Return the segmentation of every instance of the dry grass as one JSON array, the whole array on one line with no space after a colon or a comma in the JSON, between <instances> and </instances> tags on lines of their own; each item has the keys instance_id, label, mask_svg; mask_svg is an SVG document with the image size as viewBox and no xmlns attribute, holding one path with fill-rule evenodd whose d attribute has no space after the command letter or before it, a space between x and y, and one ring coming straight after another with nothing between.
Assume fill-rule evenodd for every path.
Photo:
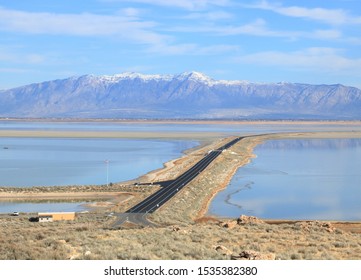
<instances>
[{"instance_id":1,"label":"dry grass","mask_svg":"<svg viewBox=\"0 0 361 280\"><path fill-rule=\"evenodd\" d=\"M108 226L113 218L107 217L103 214L82 214L74 221L47 223L29 223L26 216L14 217L1 216L2 231L0 233L0 255L2 259L165 259L230 259L231 255L235 255L246 250L252 250L264 253L273 253L276 259L361 259L361 241L360 234L341 231L337 229L331 232L316 224L310 225L305 229L303 223L287 224L272 224L238 225L233 228L225 228L221 222L213 219L197 224L181 226L165 226L154 228L109 230ZM220 246L228 250L228 254L221 250L215 250Z\"/></svg>"}]
</instances>

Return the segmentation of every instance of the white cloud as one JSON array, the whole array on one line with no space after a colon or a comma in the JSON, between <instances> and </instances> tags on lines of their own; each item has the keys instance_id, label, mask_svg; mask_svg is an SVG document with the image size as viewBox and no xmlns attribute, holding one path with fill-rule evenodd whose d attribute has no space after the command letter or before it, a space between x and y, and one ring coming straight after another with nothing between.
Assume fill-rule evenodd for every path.
<instances>
[{"instance_id":1,"label":"white cloud","mask_svg":"<svg viewBox=\"0 0 361 280\"><path fill-rule=\"evenodd\" d=\"M118 38L126 39L141 43L152 44L157 44L162 42L167 38L151 30L157 25L154 22L134 20L135 10L127 10L125 14L129 16L99 15L87 13L75 14L33 13L0 8L0 30L12 32L18 32L32 34L62 35L83 36L114 36Z\"/></svg>"},{"instance_id":2,"label":"white cloud","mask_svg":"<svg viewBox=\"0 0 361 280\"><path fill-rule=\"evenodd\" d=\"M250 23L239 26L230 26L224 27L219 30L219 33L223 35L232 35L245 34L257 36L265 36L276 35L271 31L267 29L265 20L261 19L256 19L256 20Z\"/></svg>"},{"instance_id":3,"label":"white cloud","mask_svg":"<svg viewBox=\"0 0 361 280\"><path fill-rule=\"evenodd\" d=\"M3 73L25 73L28 71L23 68L0 68L0 72Z\"/></svg>"},{"instance_id":4,"label":"white cloud","mask_svg":"<svg viewBox=\"0 0 361 280\"><path fill-rule=\"evenodd\" d=\"M35 54L28 54L30 55L26 55L26 61L31 64L36 64L43 63L46 59L43 55Z\"/></svg>"},{"instance_id":5,"label":"white cloud","mask_svg":"<svg viewBox=\"0 0 361 280\"><path fill-rule=\"evenodd\" d=\"M230 19L234 18L234 15L230 13L222 11L216 11L214 12L209 12L203 13L197 12L198 13L193 13L183 18L187 19L196 20L201 20L214 21L221 20Z\"/></svg>"},{"instance_id":6,"label":"white cloud","mask_svg":"<svg viewBox=\"0 0 361 280\"><path fill-rule=\"evenodd\" d=\"M175 32L179 32L202 33L208 33L213 35L224 36L242 35L263 36L272 36L277 35L272 31L267 29L266 22L262 19L257 19L252 22L241 25L213 25L215 24L209 25L206 24L202 25L191 25L180 27L181 26L174 27L170 27L169 30Z\"/></svg>"},{"instance_id":7,"label":"white cloud","mask_svg":"<svg viewBox=\"0 0 361 280\"><path fill-rule=\"evenodd\" d=\"M350 37L346 39L347 42L355 45L361 45L361 38L359 37Z\"/></svg>"},{"instance_id":8,"label":"white cloud","mask_svg":"<svg viewBox=\"0 0 361 280\"><path fill-rule=\"evenodd\" d=\"M10 50L8 46L8 48L0 47L0 61L14 63L36 64L40 64L47 60L45 55L34 53L29 53L25 54L20 51L16 50Z\"/></svg>"},{"instance_id":9,"label":"white cloud","mask_svg":"<svg viewBox=\"0 0 361 280\"><path fill-rule=\"evenodd\" d=\"M326 29L324 30L316 30L311 33L309 33L313 35L310 37L321 39L339 39L342 37L342 33L338 30L332 29Z\"/></svg>"},{"instance_id":10,"label":"white cloud","mask_svg":"<svg viewBox=\"0 0 361 280\"><path fill-rule=\"evenodd\" d=\"M189 54L193 52L197 48L197 44L179 44L175 45L167 44L160 44L149 48L147 52L165 55L180 55Z\"/></svg>"},{"instance_id":11,"label":"white cloud","mask_svg":"<svg viewBox=\"0 0 361 280\"><path fill-rule=\"evenodd\" d=\"M125 15L126 17L130 17L137 18L141 13L139 9L129 8L125 8L120 11L120 15Z\"/></svg>"},{"instance_id":12,"label":"white cloud","mask_svg":"<svg viewBox=\"0 0 361 280\"><path fill-rule=\"evenodd\" d=\"M0 61L12 61L16 59L16 55L12 53L5 52L4 50L0 49Z\"/></svg>"},{"instance_id":13,"label":"white cloud","mask_svg":"<svg viewBox=\"0 0 361 280\"><path fill-rule=\"evenodd\" d=\"M210 6L227 6L231 4L230 0L131 0L133 1L127 0L104 0L102 1L111 2L121 2L140 3L152 5L180 8L193 11L196 10L203 10L209 7Z\"/></svg>"},{"instance_id":14,"label":"white cloud","mask_svg":"<svg viewBox=\"0 0 361 280\"><path fill-rule=\"evenodd\" d=\"M239 62L270 66L280 66L294 69L313 70L324 72L334 73L349 72L358 73L361 66L361 58L355 59L348 58L342 55L340 50L332 48L321 48L316 47L312 48L308 48L303 50L292 52L268 51L255 53L242 56L235 59Z\"/></svg>"},{"instance_id":15,"label":"white cloud","mask_svg":"<svg viewBox=\"0 0 361 280\"><path fill-rule=\"evenodd\" d=\"M235 51L239 50L239 46L233 45L227 45L223 44L217 45L210 45L204 46L196 44L176 44L172 45L158 45L153 47L149 49L149 52L164 55L186 55L193 56L195 55L206 56L224 54L228 54Z\"/></svg>"},{"instance_id":16,"label":"white cloud","mask_svg":"<svg viewBox=\"0 0 361 280\"><path fill-rule=\"evenodd\" d=\"M156 23L147 21L142 21L138 19L139 11L131 8L118 11L118 15L101 15L85 13L79 14L63 14L41 13L28 12L4 9L0 7L0 30L8 32L15 32L28 34L79 36L104 37L104 36L117 38L127 42L143 44L145 52L160 55L209 55L227 53L236 49L237 47L229 45L215 44L204 45L193 42L177 42L175 37L163 35L152 30L158 27ZM17 63L21 61L31 64L38 64L42 63L46 60L45 56L34 53L18 54L11 52L6 53L2 52L0 55L0 60L5 60ZM214 14L213 16L219 17L223 14Z\"/></svg>"},{"instance_id":17,"label":"white cloud","mask_svg":"<svg viewBox=\"0 0 361 280\"><path fill-rule=\"evenodd\" d=\"M289 31L281 30L273 30L269 28L267 23L264 19L258 18L251 22L241 25L212 25L194 26L180 27L170 28L171 31L176 32L185 32L206 33L219 36L229 36L246 35L250 36L284 38L288 40L297 40L301 38L324 40L334 40L342 38L342 34L339 30L333 29L319 29L307 31L297 31L293 30Z\"/></svg>"},{"instance_id":18,"label":"white cloud","mask_svg":"<svg viewBox=\"0 0 361 280\"><path fill-rule=\"evenodd\" d=\"M199 47L195 52L195 54L200 55L213 55L224 54L228 54L232 52L239 51L240 47L235 45L209 45L211 46Z\"/></svg>"},{"instance_id":19,"label":"white cloud","mask_svg":"<svg viewBox=\"0 0 361 280\"><path fill-rule=\"evenodd\" d=\"M346 11L341 9L336 9L314 8L309 8L294 6L285 7L281 5L277 4L272 4L265 0L253 5L246 5L248 7L272 11L279 14L291 17L295 17L313 20L320 21L329 24L333 25L352 24L361 24L361 17L355 17L351 15Z\"/></svg>"}]
</instances>

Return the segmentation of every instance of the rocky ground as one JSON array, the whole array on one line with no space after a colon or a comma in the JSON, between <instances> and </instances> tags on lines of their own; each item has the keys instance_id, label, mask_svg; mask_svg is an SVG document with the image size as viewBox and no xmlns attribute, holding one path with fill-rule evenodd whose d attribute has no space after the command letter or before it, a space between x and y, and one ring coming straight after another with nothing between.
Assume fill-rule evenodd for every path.
<instances>
[{"instance_id":1,"label":"rocky ground","mask_svg":"<svg viewBox=\"0 0 361 280\"><path fill-rule=\"evenodd\" d=\"M361 246L360 233L353 233L341 230L328 223L314 221L310 222L299 222L272 224L250 217L243 217L233 220L203 219L191 224L185 224L161 225L155 228L132 228L117 230L110 230L108 226L114 221L114 217L98 213L78 214L76 221L72 221L48 223L29 223L25 214L18 217L1 217L0 245L0 255L2 259L152 259L189 259L193 260L206 259L232 260L253 259L279 259L283 260L296 259L361 259Z\"/></svg>"}]
</instances>

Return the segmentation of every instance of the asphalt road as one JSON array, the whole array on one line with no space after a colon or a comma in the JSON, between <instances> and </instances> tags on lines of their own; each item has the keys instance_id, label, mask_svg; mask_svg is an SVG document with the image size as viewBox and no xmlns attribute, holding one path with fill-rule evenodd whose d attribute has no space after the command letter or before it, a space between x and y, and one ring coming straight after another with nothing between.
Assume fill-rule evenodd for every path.
<instances>
[{"instance_id":1,"label":"asphalt road","mask_svg":"<svg viewBox=\"0 0 361 280\"><path fill-rule=\"evenodd\" d=\"M227 149L245 137L238 137L215 150L210 151L198 162L195 165L165 186L156 192L151 195L141 202L128 210L122 214L117 214L118 218L113 227L118 227L126 221L144 225L149 225L145 217L148 213L152 213L158 209L164 204L168 201L174 196L183 188L209 166L210 163L216 158L226 149Z\"/></svg>"}]
</instances>

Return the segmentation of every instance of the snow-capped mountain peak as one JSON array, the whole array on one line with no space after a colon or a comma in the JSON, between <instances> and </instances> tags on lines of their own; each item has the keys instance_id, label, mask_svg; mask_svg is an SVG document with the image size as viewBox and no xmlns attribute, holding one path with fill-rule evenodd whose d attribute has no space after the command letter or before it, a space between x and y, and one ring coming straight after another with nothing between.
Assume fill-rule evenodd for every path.
<instances>
[{"instance_id":1,"label":"snow-capped mountain peak","mask_svg":"<svg viewBox=\"0 0 361 280\"><path fill-rule=\"evenodd\" d=\"M143 74L135 72L124 72L119 74L111 75L104 75L100 76L92 75L81 76L93 81L97 80L101 82L110 83L115 83L126 80L139 80L147 82L152 81L161 81L168 82L173 80L178 81L191 81L204 84L208 86L219 85L232 85L251 84L247 81L233 80L215 80L204 74L200 72L194 71L189 72L185 72L178 74L173 75L151 74ZM72 78L78 78L77 76Z\"/></svg>"},{"instance_id":2,"label":"snow-capped mountain peak","mask_svg":"<svg viewBox=\"0 0 361 280\"><path fill-rule=\"evenodd\" d=\"M122 73L109 76L107 75L100 76L100 78L106 81L112 82L116 82L122 80L132 80L139 79L145 81L155 80L159 81L160 80L170 80L172 77L172 75L154 75L144 74L133 72L126 72Z\"/></svg>"},{"instance_id":3,"label":"snow-capped mountain peak","mask_svg":"<svg viewBox=\"0 0 361 280\"><path fill-rule=\"evenodd\" d=\"M188 80L208 82L214 81L212 79L202 73L194 71L190 72L185 72L180 74L172 75L167 75L147 74L143 74L135 72L126 72L118 74L112 75L104 75L99 77L104 80L113 82L121 80L132 80L139 79L145 81L155 80L160 81L160 80L169 81L173 79L182 80Z\"/></svg>"},{"instance_id":4,"label":"snow-capped mountain peak","mask_svg":"<svg viewBox=\"0 0 361 280\"><path fill-rule=\"evenodd\" d=\"M180 74L174 77L180 80L190 80L197 81L208 82L213 81L211 78L202 73L194 71L190 71L192 72L185 72Z\"/></svg>"},{"instance_id":5,"label":"snow-capped mountain peak","mask_svg":"<svg viewBox=\"0 0 361 280\"><path fill-rule=\"evenodd\" d=\"M308 118L357 119L361 117L361 90L356 88L337 85L316 85L285 83L272 84L266 83L262 84L239 81L215 80L202 73L193 71L174 75L151 75L129 72L113 75L87 75L39 83L2 91L0 95L0 117L58 117L149 118L244 118Z\"/></svg>"}]
</instances>

